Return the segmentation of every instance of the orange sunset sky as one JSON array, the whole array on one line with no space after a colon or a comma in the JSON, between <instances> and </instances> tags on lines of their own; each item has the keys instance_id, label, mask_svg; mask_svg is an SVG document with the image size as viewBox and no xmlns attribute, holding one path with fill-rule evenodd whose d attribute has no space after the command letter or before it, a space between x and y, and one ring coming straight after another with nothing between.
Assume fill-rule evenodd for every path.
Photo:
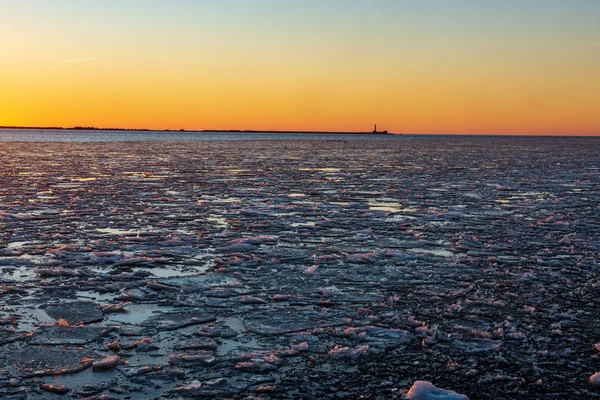
<instances>
[{"instance_id":1,"label":"orange sunset sky","mask_svg":"<svg viewBox=\"0 0 600 400\"><path fill-rule=\"evenodd\" d=\"M600 0L514 0L496 1L450 0L375 0L371 1L335 0L274 1L260 0L181 1L85 0L74 1L4 0L0 1L0 125L23 126L86 126L165 129L216 129L369 131L373 123L392 132L421 133L596 135L600 133Z\"/></svg>"}]
</instances>

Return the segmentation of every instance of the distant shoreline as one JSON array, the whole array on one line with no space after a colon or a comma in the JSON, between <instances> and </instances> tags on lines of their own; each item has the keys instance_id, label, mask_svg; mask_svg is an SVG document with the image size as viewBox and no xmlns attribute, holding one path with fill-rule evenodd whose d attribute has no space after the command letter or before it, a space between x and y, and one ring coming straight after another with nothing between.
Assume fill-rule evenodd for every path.
<instances>
[{"instance_id":1,"label":"distant shoreline","mask_svg":"<svg viewBox=\"0 0 600 400\"><path fill-rule=\"evenodd\" d=\"M107 128L85 127L31 127L9 126L0 126L0 129L39 130L64 130L87 131L114 131L137 132L176 132L199 133L262 133L285 134L343 134L350 135L354 134L391 135L403 135L399 133L383 132L362 132L340 131L300 131L278 130L193 130L181 129L177 130L171 129L157 129L135 128Z\"/></svg>"},{"instance_id":2,"label":"distant shoreline","mask_svg":"<svg viewBox=\"0 0 600 400\"><path fill-rule=\"evenodd\" d=\"M92 131L107 132L111 131L120 132L161 132L184 133L202 133L206 134L215 133L250 133L283 134L304 134L327 135L374 135L397 136L408 136L412 137L425 136L448 137L523 137L540 138L544 137L551 138L599 138L600 134L576 135L554 134L519 134L511 133L507 134L497 133L403 133L383 132L331 131L304 131L282 130L226 130L218 129L214 130L206 129L202 130L172 129L123 128L73 127L34 127L12 126L0 126L0 131L5 130L32 130Z\"/></svg>"}]
</instances>

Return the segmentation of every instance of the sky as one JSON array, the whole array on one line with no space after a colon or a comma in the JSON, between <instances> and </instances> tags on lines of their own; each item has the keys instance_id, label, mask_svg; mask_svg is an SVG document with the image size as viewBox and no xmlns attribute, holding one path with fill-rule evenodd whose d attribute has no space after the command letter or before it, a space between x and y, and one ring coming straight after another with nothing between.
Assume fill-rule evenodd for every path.
<instances>
[{"instance_id":1,"label":"sky","mask_svg":"<svg viewBox=\"0 0 600 400\"><path fill-rule=\"evenodd\" d=\"M0 125L33 126L86 126L164 129L230 129L344 131L370 131L376 122L379 129L400 133L511 134L546 135L600 135L600 0L587 0L123 0L0 0Z\"/></svg>"}]
</instances>

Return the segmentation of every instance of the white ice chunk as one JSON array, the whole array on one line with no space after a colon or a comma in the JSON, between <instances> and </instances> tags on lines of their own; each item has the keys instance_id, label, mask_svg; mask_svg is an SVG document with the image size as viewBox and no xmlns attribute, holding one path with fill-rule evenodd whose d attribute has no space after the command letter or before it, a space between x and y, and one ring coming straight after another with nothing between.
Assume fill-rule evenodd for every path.
<instances>
[{"instance_id":1,"label":"white ice chunk","mask_svg":"<svg viewBox=\"0 0 600 400\"><path fill-rule=\"evenodd\" d=\"M405 396L406 400L468 400L469 398L465 395L459 394L453 391L443 389L435 387L431 382L425 381L416 381Z\"/></svg>"}]
</instances>

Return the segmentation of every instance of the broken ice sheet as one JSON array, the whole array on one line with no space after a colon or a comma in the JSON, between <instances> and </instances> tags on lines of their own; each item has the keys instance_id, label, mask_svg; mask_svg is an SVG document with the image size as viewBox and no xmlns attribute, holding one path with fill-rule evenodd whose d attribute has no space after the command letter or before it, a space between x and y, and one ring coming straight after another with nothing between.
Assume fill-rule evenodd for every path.
<instances>
[{"instance_id":1,"label":"broken ice sheet","mask_svg":"<svg viewBox=\"0 0 600 400\"><path fill-rule=\"evenodd\" d=\"M29 343L43 345L82 345L90 342L99 340L103 336L110 332L111 328L81 326L65 326L56 325L52 326L43 326L34 331L33 336Z\"/></svg>"},{"instance_id":2,"label":"broken ice sheet","mask_svg":"<svg viewBox=\"0 0 600 400\"><path fill-rule=\"evenodd\" d=\"M72 325L85 324L101 321L103 318L102 311L99 305L93 302L87 301L78 301L74 302L67 302L50 304L43 307L43 309L48 315L56 320L63 319Z\"/></svg>"},{"instance_id":3,"label":"broken ice sheet","mask_svg":"<svg viewBox=\"0 0 600 400\"><path fill-rule=\"evenodd\" d=\"M40 385L51 384L69 389L67 395L145 398L175 396L306 398L356 398L367 393L383 398L408 392L414 382L425 380L468 396L499 399L546 395L569 398L592 397L600 392L588 379L597 372L598 281L599 219L595 200L600 196L597 140L525 138L448 138L435 140L344 141L148 142L86 144L64 143L2 143L0 158L0 359L10 373L0 376L0 397L21 393L32 398L56 398ZM43 374L67 370L71 375L51 376L34 383L31 374L38 370ZM92 368L86 357L107 368Z\"/></svg>"}]
</instances>

